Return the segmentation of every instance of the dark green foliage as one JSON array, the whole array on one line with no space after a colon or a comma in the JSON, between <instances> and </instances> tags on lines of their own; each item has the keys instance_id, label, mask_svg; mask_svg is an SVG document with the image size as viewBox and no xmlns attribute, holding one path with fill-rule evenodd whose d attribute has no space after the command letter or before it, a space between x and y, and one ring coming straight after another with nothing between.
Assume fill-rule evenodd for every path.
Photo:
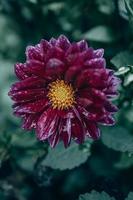
<instances>
[{"instance_id":1,"label":"dark green foliage","mask_svg":"<svg viewBox=\"0 0 133 200\"><path fill-rule=\"evenodd\" d=\"M0 130L0 200L45 200L67 199L76 200L133 200L133 163L133 0L56 0L0 0ZM11 85L15 80L13 65L16 61L23 62L25 58L25 49L28 44L36 44L43 38L47 39L58 36L63 33L72 41L76 41L81 39L85 39L95 48L104 48L107 65L116 71L115 73L121 78L122 82L119 89L120 95L115 101L120 110L116 116L117 125L113 127L102 128L102 136L100 140L94 142L87 140L84 144L79 146L73 143L68 149L64 149L62 144L51 150L48 146L47 142L43 143L36 140L34 132L26 132L21 130L20 125L20 120L13 116L11 107L12 103L7 94Z\"/></svg>"}]
</instances>

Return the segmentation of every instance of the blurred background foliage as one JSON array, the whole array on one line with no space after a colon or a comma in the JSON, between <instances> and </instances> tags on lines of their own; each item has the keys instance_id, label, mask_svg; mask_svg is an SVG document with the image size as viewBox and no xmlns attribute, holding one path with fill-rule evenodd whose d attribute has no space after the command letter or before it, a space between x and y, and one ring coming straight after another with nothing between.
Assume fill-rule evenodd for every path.
<instances>
[{"instance_id":1,"label":"blurred background foliage","mask_svg":"<svg viewBox=\"0 0 133 200\"><path fill-rule=\"evenodd\" d=\"M133 200L133 103L133 0L61 0L0 0L0 96L0 162L0 200L50 200L57 199L66 200L70 199L89 200ZM27 133L21 130L20 125L20 120L13 116L11 107L12 103L7 94L11 85L15 80L13 64L18 61L23 62L25 59L25 47L30 44L34 45L39 42L41 38L48 39L52 37L57 37L61 34L65 34L71 41L76 40L86 39L90 45L97 49L101 47L105 49L105 56L109 67L115 70L117 75L121 78L122 83L119 89L120 93L119 98L115 100L120 109L116 117L117 124L113 127L105 128L102 127L102 136L100 140L95 142L88 140L82 145L79 146L73 143L66 151L60 143L55 149L50 149L47 144L36 140L34 132Z\"/></svg>"}]
</instances>

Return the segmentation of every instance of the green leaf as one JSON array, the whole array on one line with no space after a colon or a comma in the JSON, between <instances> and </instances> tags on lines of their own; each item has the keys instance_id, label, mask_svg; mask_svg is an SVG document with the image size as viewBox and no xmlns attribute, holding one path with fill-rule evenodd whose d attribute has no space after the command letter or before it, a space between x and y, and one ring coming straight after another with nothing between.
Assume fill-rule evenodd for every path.
<instances>
[{"instance_id":1,"label":"green leaf","mask_svg":"<svg viewBox=\"0 0 133 200\"><path fill-rule=\"evenodd\" d=\"M130 192L128 195L128 197L124 200L133 200L133 192Z\"/></svg>"},{"instance_id":2,"label":"green leaf","mask_svg":"<svg viewBox=\"0 0 133 200\"><path fill-rule=\"evenodd\" d=\"M30 148L30 147L32 148L39 143L36 138L34 133L29 133L28 131L28 133L21 131L22 132L15 131L17 132L13 134L12 137L11 142L12 146L16 147L25 148Z\"/></svg>"},{"instance_id":3,"label":"green leaf","mask_svg":"<svg viewBox=\"0 0 133 200\"><path fill-rule=\"evenodd\" d=\"M123 0L118 0L118 5L119 13L121 16L122 17L127 20L128 20L128 15L127 10L125 5L125 1Z\"/></svg>"},{"instance_id":4,"label":"green leaf","mask_svg":"<svg viewBox=\"0 0 133 200\"><path fill-rule=\"evenodd\" d=\"M6 146L1 144L0 145L0 168L2 164L2 163L8 159L9 157L8 150Z\"/></svg>"},{"instance_id":5,"label":"green leaf","mask_svg":"<svg viewBox=\"0 0 133 200\"><path fill-rule=\"evenodd\" d=\"M103 14L108 14L108 15L113 13L115 9L115 5L113 1L103 0L96 0L96 3L100 12L105 13Z\"/></svg>"},{"instance_id":6,"label":"green leaf","mask_svg":"<svg viewBox=\"0 0 133 200\"><path fill-rule=\"evenodd\" d=\"M2 41L0 47L0 53L1 51L4 55L5 51L8 56L8 58L15 58L19 55L18 54L20 51L22 45L21 40L18 33L15 31L15 27L16 29L14 22L13 24L12 18L8 17L7 16L0 13L0 41ZM17 48L17 52L16 50Z\"/></svg>"},{"instance_id":7,"label":"green leaf","mask_svg":"<svg viewBox=\"0 0 133 200\"><path fill-rule=\"evenodd\" d=\"M121 169L125 169L130 167L133 166L133 155L129 153L122 153L120 160L114 165L116 168Z\"/></svg>"},{"instance_id":8,"label":"green leaf","mask_svg":"<svg viewBox=\"0 0 133 200\"><path fill-rule=\"evenodd\" d=\"M42 161L42 165L50 167L54 169L58 169L62 170L71 169L76 167L82 164L87 160L90 155L90 151L85 151L79 148L79 145L73 142L66 150L61 142L56 148L53 149L49 148L49 152L46 158ZM91 141L90 143L90 145L89 150L91 146Z\"/></svg>"},{"instance_id":9,"label":"green leaf","mask_svg":"<svg viewBox=\"0 0 133 200\"><path fill-rule=\"evenodd\" d=\"M104 191L100 193L96 191L92 191L91 193L87 193L79 196L79 200L115 200L115 198L113 197L111 197L106 193Z\"/></svg>"},{"instance_id":10,"label":"green leaf","mask_svg":"<svg viewBox=\"0 0 133 200\"><path fill-rule=\"evenodd\" d=\"M127 131L128 130L122 127L114 126L115 127L105 128L103 129L102 136L102 142L108 147L114 150L123 152L127 152L132 153L133 151L133 136Z\"/></svg>"},{"instance_id":11,"label":"green leaf","mask_svg":"<svg viewBox=\"0 0 133 200\"><path fill-rule=\"evenodd\" d=\"M1 59L0 60L0 66L2 77L1 75L0 82L0 89L4 88L3 87L3 84L7 84L7 86L11 86L9 85L10 81L10 80L14 72L13 73L14 69L14 64L11 60Z\"/></svg>"},{"instance_id":12,"label":"green leaf","mask_svg":"<svg viewBox=\"0 0 133 200\"><path fill-rule=\"evenodd\" d=\"M0 60L0 66L2 77L1 75L0 82L0 88L1 96L0 100L1 106L0 105L2 112L2 116L11 120L12 121L16 122L16 118L12 115L12 108L11 106L13 102L12 102L10 97L8 95L9 90L12 83L12 77L14 73L13 70L14 72L14 65L12 61L11 60L1 59Z\"/></svg>"},{"instance_id":13,"label":"green leaf","mask_svg":"<svg viewBox=\"0 0 133 200\"><path fill-rule=\"evenodd\" d=\"M128 74L125 78L124 82L124 86L128 86L129 84L133 83L133 74Z\"/></svg>"},{"instance_id":14,"label":"green leaf","mask_svg":"<svg viewBox=\"0 0 133 200\"><path fill-rule=\"evenodd\" d=\"M29 172L33 171L34 167L36 163L37 159L45 155L46 155L46 148L45 144L39 142L36 138L34 133L33 132L29 133L25 133L24 131L16 131L16 133L13 133L13 134L11 138L11 146L12 148L11 155L14 159L17 165L22 169ZM21 153L21 157L20 155Z\"/></svg>"},{"instance_id":15,"label":"green leaf","mask_svg":"<svg viewBox=\"0 0 133 200\"><path fill-rule=\"evenodd\" d=\"M125 6L129 17L129 21L130 29L131 33L133 33L133 0L125 0Z\"/></svg>"},{"instance_id":16,"label":"green leaf","mask_svg":"<svg viewBox=\"0 0 133 200\"><path fill-rule=\"evenodd\" d=\"M118 38L117 34L114 34L113 30L109 27L105 26L98 26L96 27L95 27L89 30L88 32L84 33L83 37L86 39L97 42L101 42L108 43L115 42Z\"/></svg>"},{"instance_id":17,"label":"green leaf","mask_svg":"<svg viewBox=\"0 0 133 200\"><path fill-rule=\"evenodd\" d=\"M54 3L48 4L48 9L53 11L56 12L57 12L64 8L65 4L62 2L54 2L56 3L52 2ZM46 6L45 5L45 7L46 7Z\"/></svg>"},{"instance_id":18,"label":"green leaf","mask_svg":"<svg viewBox=\"0 0 133 200\"><path fill-rule=\"evenodd\" d=\"M116 72L115 73L116 76L118 76L127 74L130 70L129 66L127 67L128 66L124 67L120 67L118 71Z\"/></svg>"},{"instance_id":19,"label":"green leaf","mask_svg":"<svg viewBox=\"0 0 133 200\"><path fill-rule=\"evenodd\" d=\"M123 67L121 66L133 65L133 53L129 51L123 51L119 53L117 55L111 59L111 63L118 68Z\"/></svg>"},{"instance_id":20,"label":"green leaf","mask_svg":"<svg viewBox=\"0 0 133 200\"><path fill-rule=\"evenodd\" d=\"M17 165L22 169L29 172L32 172L37 161L37 159L44 155L45 153L44 149L29 149L24 151L20 150L22 151L17 151L17 149L15 149L15 150L12 154ZM21 157L20 155L21 152Z\"/></svg>"},{"instance_id":21,"label":"green leaf","mask_svg":"<svg viewBox=\"0 0 133 200\"><path fill-rule=\"evenodd\" d=\"M130 16L131 15L132 17L133 13L133 0L125 0L125 5L127 10Z\"/></svg>"},{"instance_id":22,"label":"green leaf","mask_svg":"<svg viewBox=\"0 0 133 200\"><path fill-rule=\"evenodd\" d=\"M124 114L126 115L123 116L126 121L131 123L132 125L133 123L133 105L131 106L129 107L131 108L126 109L125 113Z\"/></svg>"}]
</instances>

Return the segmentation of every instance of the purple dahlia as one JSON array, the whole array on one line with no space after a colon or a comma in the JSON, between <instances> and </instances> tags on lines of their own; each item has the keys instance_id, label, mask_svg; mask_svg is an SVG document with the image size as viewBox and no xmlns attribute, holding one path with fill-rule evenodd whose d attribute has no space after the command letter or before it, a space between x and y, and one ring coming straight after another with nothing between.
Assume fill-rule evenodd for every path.
<instances>
[{"instance_id":1,"label":"purple dahlia","mask_svg":"<svg viewBox=\"0 0 133 200\"><path fill-rule=\"evenodd\" d=\"M14 102L13 109L16 116L24 118L22 127L27 130L35 129L37 138L43 141L47 139L53 148L58 142L62 140L66 148L70 143L71 139L72 139L81 144L87 136L96 140L100 135L100 131L98 127L99 124L108 125L113 125L115 122L112 115L118 110L116 106L111 103L111 99L117 95L117 87L119 83L119 79L115 77L113 71L109 69L106 69L106 63L103 57L104 51L103 49L99 49L95 50L87 45L87 42L83 40L79 42L71 43L66 37L61 35L58 39L52 38L49 42L43 39L35 46L28 46L26 50L26 63L17 63L15 66L15 73L19 80L19 81L13 84L9 92L9 95Z\"/></svg>"}]
</instances>

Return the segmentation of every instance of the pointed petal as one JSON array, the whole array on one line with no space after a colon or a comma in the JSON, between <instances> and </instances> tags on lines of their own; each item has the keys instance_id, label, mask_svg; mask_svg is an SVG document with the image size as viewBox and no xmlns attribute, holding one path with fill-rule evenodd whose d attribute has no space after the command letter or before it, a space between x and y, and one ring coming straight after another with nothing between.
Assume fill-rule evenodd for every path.
<instances>
[{"instance_id":1,"label":"pointed petal","mask_svg":"<svg viewBox=\"0 0 133 200\"><path fill-rule=\"evenodd\" d=\"M44 58L47 52L52 46L47 40L42 39L40 42L40 48L42 49L44 56Z\"/></svg>"},{"instance_id":2,"label":"pointed petal","mask_svg":"<svg viewBox=\"0 0 133 200\"><path fill-rule=\"evenodd\" d=\"M35 115L31 114L30 115L26 115L24 118L23 125L22 123L22 128L26 130L32 130L32 128L36 128L36 126L37 120L38 120L40 115L36 115L35 113Z\"/></svg>"},{"instance_id":3,"label":"pointed petal","mask_svg":"<svg viewBox=\"0 0 133 200\"><path fill-rule=\"evenodd\" d=\"M30 73L32 75L38 76L44 78L45 66L44 62L41 62L37 60L35 60L31 59L33 60L28 60L26 63L27 68L26 68L28 73Z\"/></svg>"},{"instance_id":4,"label":"pointed petal","mask_svg":"<svg viewBox=\"0 0 133 200\"><path fill-rule=\"evenodd\" d=\"M94 139L98 139L100 136L100 130L97 126L96 123L91 122L89 121L84 122L86 123L86 127L88 132L87 135L92 138Z\"/></svg>"},{"instance_id":5,"label":"pointed petal","mask_svg":"<svg viewBox=\"0 0 133 200\"><path fill-rule=\"evenodd\" d=\"M76 140L79 144L83 143L85 136L85 131L83 121L81 118L81 117L80 113L76 107L73 108L74 118L72 120L72 135Z\"/></svg>"},{"instance_id":6,"label":"pointed petal","mask_svg":"<svg viewBox=\"0 0 133 200\"><path fill-rule=\"evenodd\" d=\"M71 141L72 131L71 132L72 128L72 119L74 116L72 112L70 110L66 115L66 116L62 118L61 122L60 137L64 144L64 145L66 149L67 145L68 147Z\"/></svg>"},{"instance_id":7,"label":"pointed petal","mask_svg":"<svg viewBox=\"0 0 133 200\"><path fill-rule=\"evenodd\" d=\"M11 95L11 92L15 90L21 90L28 89L33 88L31 89L36 88L40 88L45 86L45 80L41 79L37 77L30 77L26 79L15 83L13 84L10 90L9 95Z\"/></svg>"},{"instance_id":8,"label":"pointed petal","mask_svg":"<svg viewBox=\"0 0 133 200\"><path fill-rule=\"evenodd\" d=\"M91 99L85 98L80 98L80 97L76 99L77 103L85 108L86 107L93 105L93 101L89 100Z\"/></svg>"},{"instance_id":9,"label":"pointed petal","mask_svg":"<svg viewBox=\"0 0 133 200\"><path fill-rule=\"evenodd\" d=\"M71 55L73 55L77 53L80 53L80 48L77 43L72 43L71 45L66 52L66 56Z\"/></svg>"},{"instance_id":10,"label":"pointed petal","mask_svg":"<svg viewBox=\"0 0 133 200\"><path fill-rule=\"evenodd\" d=\"M26 65L21 63L16 63L14 67L14 70L17 77L21 80L23 80L29 77L30 75L26 72L25 67L26 69Z\"/></svg>"},{"instance_id":11,"label":"pointed petal","mask_svg":"<svg viewBox=\"0 0 133 200\"><path fill-rule=\"evenodd\" d=\"M59 77L62 73L63 75L63 73L65 70L65 66L63 62L56 58L51 58L46 65L45 74L45 76L49 76L49 77L53 76L54 77Z\"/></svg>"},{"instance_id":12,"label":"pointed petal","mask_svg":"<svg viewBox=\"0 0 133 200\"><path fill-rule=\"evenodd\" d=\"M44 98L46 96L47 92L45 89L41 88L42 89L32 89L22 90L18 91L14 90L11 92L10 90L9 94L11 97L11 99L19 103L30 101L37 100Z\"/></svg>"},{"instance_id":13,"label":"pointed petal","mask_svg":"<svg viewBox=\"0 0 133 200\"><path fill-rule=\"evenodd\" d=\"M27 59L32 60L32 59L35 60L43 61L43 52L41 52L41 49L37 46L28 46L26 49L26 53Z\"/></svg>"},{"instance_id":14,"label":"pointed petal","mask_svg":"<svg viewBox=\"0 0 133 200\"><path fill-rule=\"evenodd\" d=\"M104 105L104 106L106 110L106 111L111 112L117 112L118 110L118 108L109 101L106 101Z\"/></svg>"},{"instance_id":15,"label":"pointed petal","mask_svg":"<svg viewBox=\"0 0 133 200\"><path fill-rule=\"evenodd\" d=\"M63 120L62 125L62 129L63 127L61 134L61 139L63 140L65 148L68 146L69 146L71 139L71 133L72 135L71 130L72 126L71 122L72 124L71 119L71 113L68 113L67 118Z\"/></svg>"},{"instance_id":16,"label":"pointed petal","mask_svg":"<svg viewBox=\"0 0 133 200\"><path fill-rule=\"evenodd\" d=\"M104 54L104 49L96 49L98 50L94 50L94 58L98 57L96 58L102 58Z\"/></svg>"},{"instance_id":17,"label":"pointed petal","mask_svg":"<svg viewBox=\"0 0 133 200\"><path fill-rule=\"evenodd\" d=\"M66 39L68 38L63 35L62 35L58 38L57 43L57 45L61 48L66 51L70 46L71 45L68 39Z\"/></svg>"},{"instance_id":18,"label":"pointed petal","mask_svg":"<svg viewBox=\"0 0 133 200\"><path fill-rule=\"evenodd\" d=\"M102 107L97 109L98 108L93 107L85 108L81 106L77 106L77 109L81 116L82 116L82 120L86 120L91 122L94 123L94 122L96 123L98 122L102 123L107 117L108 119L108 115L109 115Z\"/></svg>"},{"instance_id":19,"label":"pointed petal","mask_svg":"<svg viewBox=\"0 0 133 200\"><path fill-rule=\"evenodd\" d=\"M51 147L54 148L58 143L60 139L59 133L56 131L50 136L49 136L48 140Z\"/></svg>"},{"instance_id":20,"label":"pointed petal","mask_svg":"<svg viewBox=\"0 0 133 200\"><path fill-rule=\"evenodd\" d=\"M115 120L114 119L111 115L107 114L106 114L102 117L103 118L98 121L98 122L103 125L106 125L111 126L115 124Z\"/></svg>"},{"instance_id":21,"label":"pointed petal","mask_svg":"<svg viewBox=\"0 0 133 200\"><path fill-rule=\"evenodd\" d=\"M73 66L69 68L66 72L65 76L65 80L68 82L72 82L80 71L81 71L81 67L79 66Z\"/></svg>"},{"instance_id":22,"label":"pointed petal","mask_svg":"<svg viewBox=\"0 0 133 200\"><path fill-rule=\"evenodd\" d=\"M88 49L88 45L86 41L84 40L80 40L82 41L77 42L77 44L79 47L81 52L84 51Z\"/></svg>"},{"instance_id":23,"label":"pointed petal","mask_svg":"<svg viewBox=\"0 0 133 200\"><path fill-rule=\"evenodd\" d=\"M84 60L87 60L85 61L92 59L93 57L93 51L94 51L92 47L89 47L87 50L82 53L84 58Z\"/></svg>"},{"instance_id":24,"label":"pointed petal","mask_svg":"<svg viewBox=\"0 0 133 200\"><path fill-rule=\"evenodd\" d=\"M24 113L37 113L41 111L49 105L49 103L47 99L40 99L42 100L38 100L36 101L31 103L27 103L14 107L14 113L21 113L19 114Z\"/></svg>"},{"instance_id":25,"label":"pointed petal","mask_svg":"<svg viewBox=\"0 0 133 200\"><path fill-rule=\"evenodd\" d=\"M57 42L57 40L56 39L52 37L49 42L52 46L55 46Z\"/></svg>"},{"instance_id":26,"label":"pointed petal","mask_svg":"<svg viewBox=\"0 0 133 200\"><path fill-rule=\"evenodd\" d=\"M52 135L56 133L54 132L57 132L58 123L59 119L57 112L57 111L50 108L42 114L39 119L37 125L37 130L36 128L37 134L37 136L39 140L44 140L48 138Z\"/></svg>"},{"instance_id":27,"label":"pointed petal","mask_svg":"<svg viewBox=\"0 0 133 200\"><path fill-rule=\"evenodd\" d=\"M87 61L83 64L89 68L105 68L106 64L105 59L103 58L94 58L92 59Z\"/></svg>"},{"instance_id":28,"label":"pointed petal","mask_svg":"<svg viewBox=\"0 0 133 200\"><path fill-rule=\"evenodd\" d=\"M84 86L89 86L100 89L103 89L107 87L108 72L104 69L85 69L87 70L83 70L81 73L77 78L75 84L78 88L80 88Z\"/></svg>"},{"instance_id":29,"label":"pointed petal","mask_svg":"<svg viewBox=\"0 0 133 200\"><path fill-rule=\"evenodd\" d=\"M80 144L84 142L85 134L84 128L81 124L77 118L75 118L74 120L73 118L72 125L72 136L75 140L77 142Z\"/></svg>"}]
</instances>

